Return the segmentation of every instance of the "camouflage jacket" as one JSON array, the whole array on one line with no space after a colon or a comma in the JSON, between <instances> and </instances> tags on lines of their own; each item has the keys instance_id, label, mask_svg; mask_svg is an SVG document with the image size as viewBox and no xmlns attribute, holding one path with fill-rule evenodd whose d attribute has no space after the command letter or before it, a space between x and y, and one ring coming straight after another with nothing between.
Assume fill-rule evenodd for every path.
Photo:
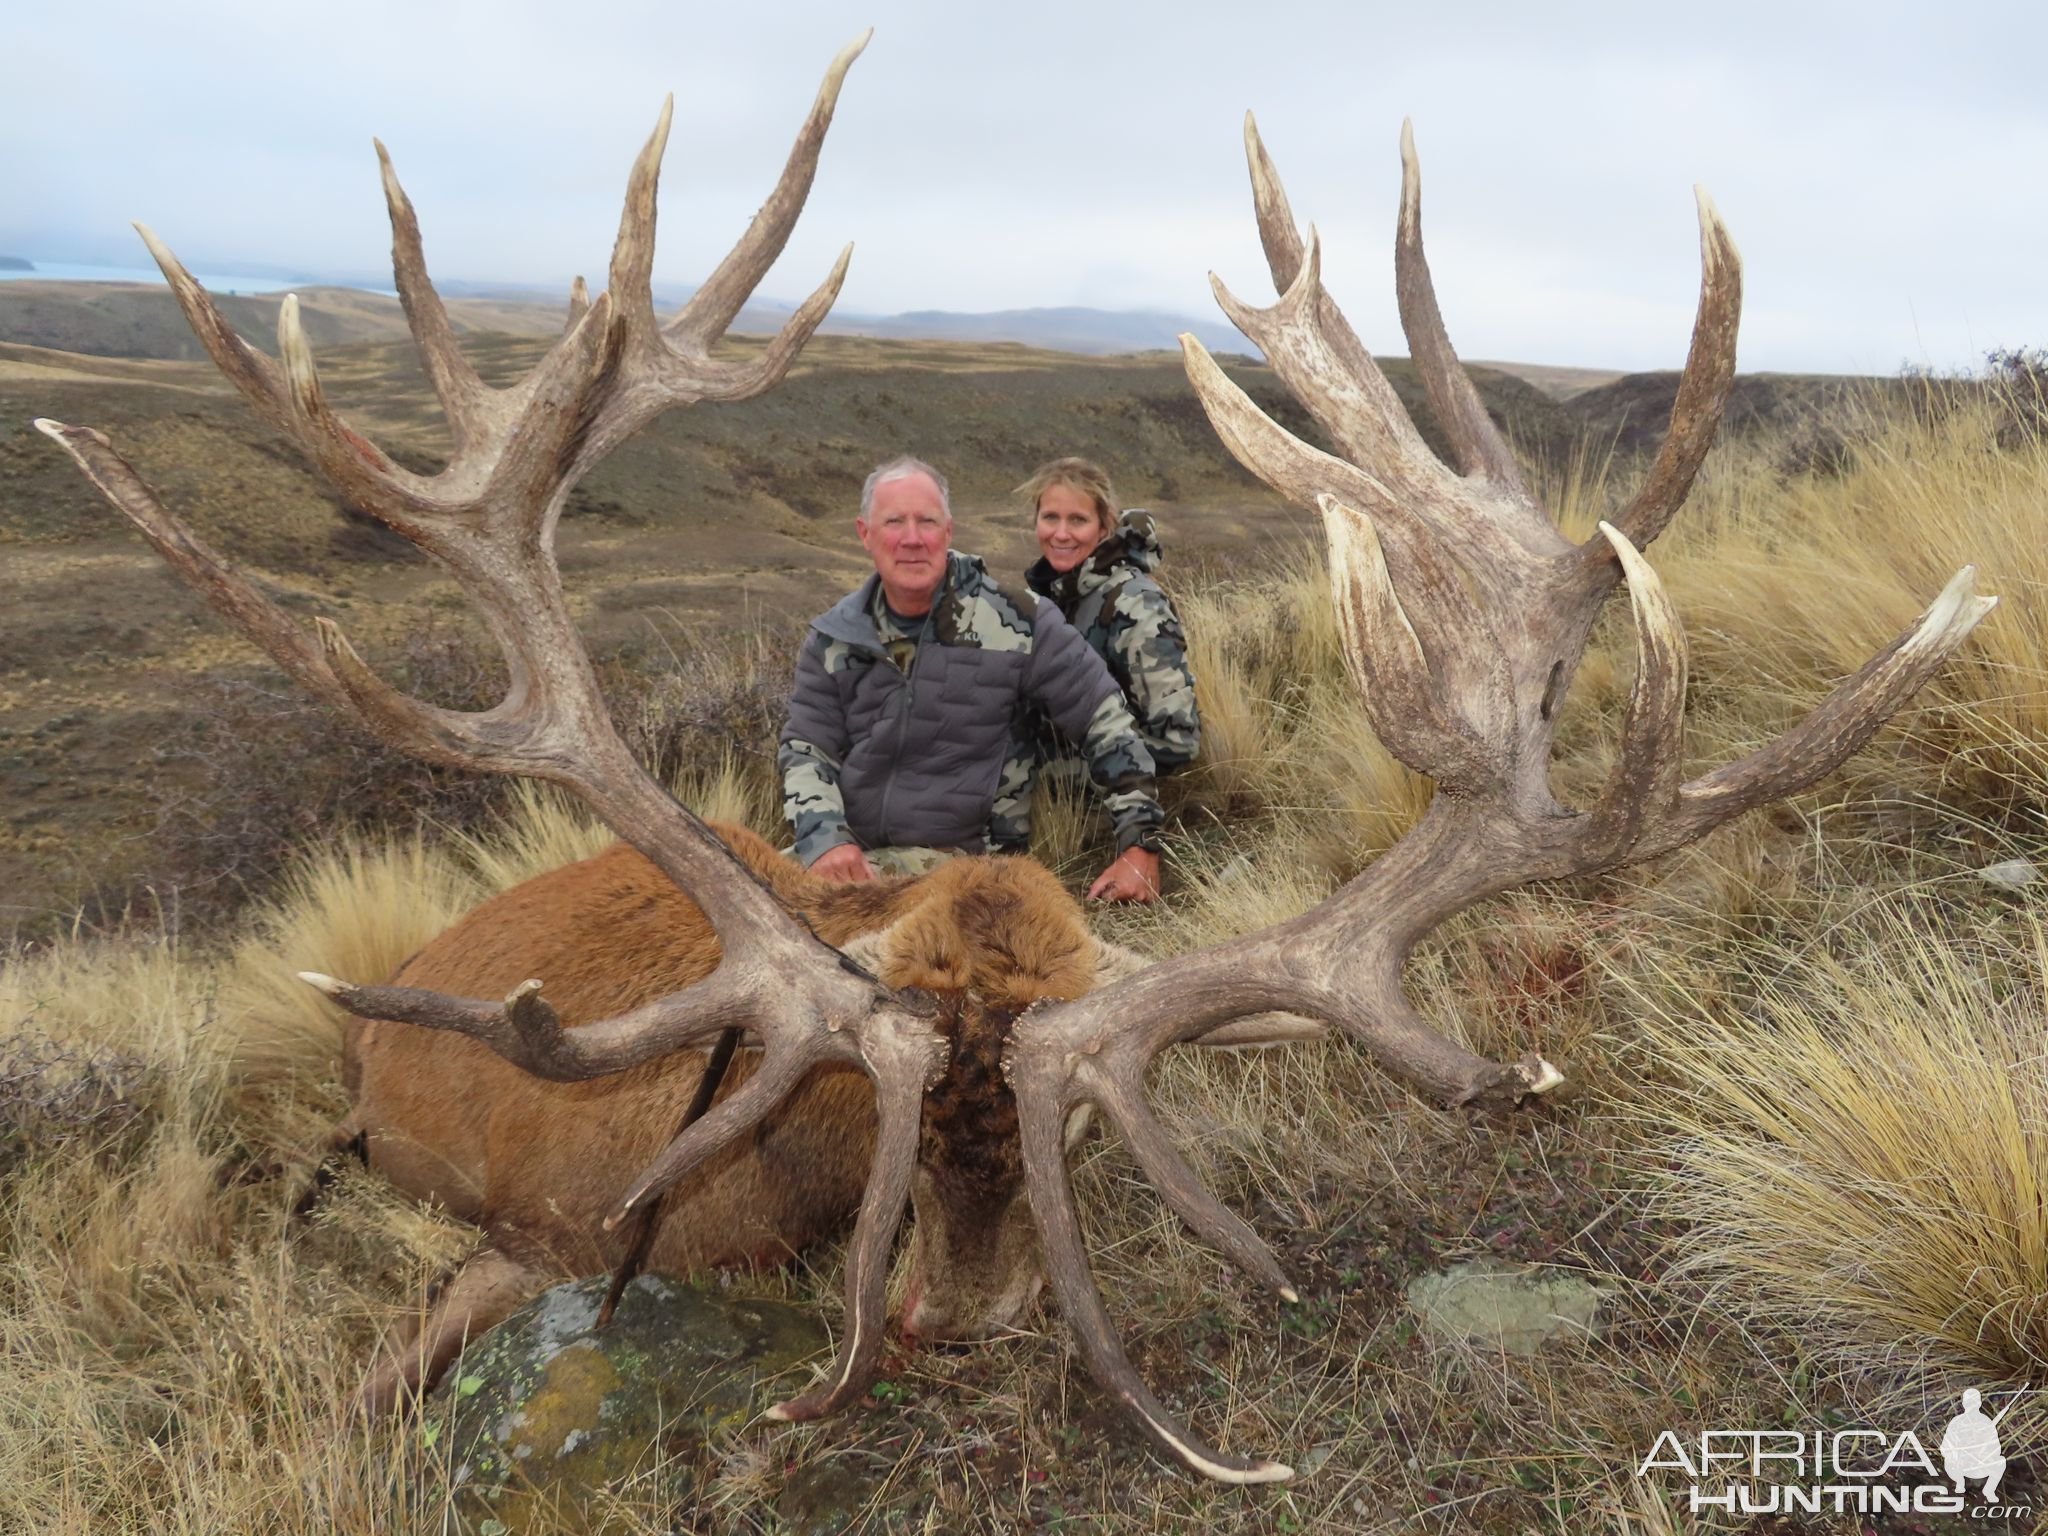
<instances>
[{"instance_id":1,"label":"camouflage jacket","mask_svg":"<svg viewBox=\"0 0 2048 1536\"><path fill-rule=\"evenodd\" d=\"M789 715L779 751L786 813L795 831L797 856L807 865L834 846L1014 847L1019 840L1013 827L991 821L999 795L1017 791L1002 781L1029 757L1023 720L1026 707L1039 708L1081 747L1117 829L1118 847L1154 846L1162 815L1153 790L1154 766L1113 677L1052 604L1025 593L1022 601L998 588L979 559L954 551L947 578L903 667L894 662L877 622L879 577L874 577L814 621L800 653Z\"/></svg>"},{"instance_id":2,"label":"camouflage jacket","mask_svg":"<svg viewBox=\"0 0 2048 1536\"><path fill-rule=\"evenodd\" d=\"M1160 773L1191 763L1199 748L1199 726L1193 677L1181 624L1167 597L1149 573L1160 563L1161 549L1150 513L1130 508L1080 567L1060 575L1042 558L1025 575L1030 589L1052 600L1104 661L1123 693ZM1042 718L1034 723L1041 758L1071 755L1073 749L1056 723Z\"/></svg>"}]
</instances>

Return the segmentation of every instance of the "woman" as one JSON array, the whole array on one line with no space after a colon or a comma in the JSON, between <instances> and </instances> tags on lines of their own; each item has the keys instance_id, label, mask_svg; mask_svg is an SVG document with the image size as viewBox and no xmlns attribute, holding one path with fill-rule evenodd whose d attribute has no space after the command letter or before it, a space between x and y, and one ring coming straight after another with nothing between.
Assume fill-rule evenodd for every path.
<instances>
[{"instance_id":1,"label":"woman","mask_svg":"<svg viewBox=\"0 0 2048 1536\"><path fill-rule=\"evenodd\" d=\"M1150 574L1162 556L1150 514L1136 508L1119 514L1110 480L1101 468L1082 458L1062 458L1042 466L1020 490L1033 508L1034 528L1043 556L1025 575L1030 588L1053 601L1103 658L1126 697L1139 732L1162 775L1187 767L1195 757L1200 740L1195 688L1181 623L1164 593ZM1039 722L1040 761L1077 755L1048 722Z\"/></svg>"}]
</instances>

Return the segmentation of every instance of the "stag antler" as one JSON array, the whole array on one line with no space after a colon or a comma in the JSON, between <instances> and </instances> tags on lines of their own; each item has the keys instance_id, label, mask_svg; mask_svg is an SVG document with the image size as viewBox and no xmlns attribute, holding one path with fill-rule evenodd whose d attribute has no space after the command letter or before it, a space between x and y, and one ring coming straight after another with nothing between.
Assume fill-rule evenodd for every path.
<instances>
[{"instance_id":1,"label":"stag antler","mask_svg":"<svg viewBox=\"0 0 2048 1536\"><path fill-rule=\"evenodd\" d=\"M1039 1005L1020 1021L1005 1067L1018 1101L1028 1181L1053 1286L1091 1367L1162 1446L1200 1473L1246 1483L1290 1476L1286 1466L1220 1455L1190 1435L1153 1399L1122 1350L1087 1267L1059 1133L1074 1107L1095 1104L1119 1129L1152 1182L1190 1226L1286 1300L1294 1298L1270 1249L1202 1187L1144 1104L1143 1072L1159 1052L1244 1015L1270 1009L1308 1015L1343 1028L1397 1081L1446 1106L1512 1106L1563 1081L1555 1067L1533 1055L1509 1067L1484 1060L1425 1025L1402 992L1402 969L1416 942L1457 911L1525 882L1600 871L1681 847L1739 812L1810 785L1856 750L1940 665L1996 601L1973 595L1965 567L1920 620L1781 738L1741 760L1688 781L1683 770L1685 638L1662 584L1639 552L1677 512L1710 445L1734 375L1740 260L1709 200L1700 195L1703 283L1692 343L1666 439L1636 499L1594 540L1574 545L1533 498L1447 339L1422 246L1419 166L1406 124L1396 255L1401 318L1433 412L1450 443L1452 465L1431 454L1372 359L1321 286L1317 240L1302 241L1274 168L1248 116L1246 141L1259 228L1280 301L1268 310L1243 305L1212 277L1221 307L1256 343L1348 461L1304 444L1264 415L1190 335L1181 337L1189 375L1211 421L1233 454L1275 489L1322 512L1343 652L1376 734L1398 758L1439 786L1422 821L1345 888L1300 917L1067 1002ZM1557 713L1602 605L1618 579L1629 585L1639 660L1614 769L1594 805L1578 810L1556 800L1548 773Z\"/></svg>"},{"instance_id":2,"label":"stag antler","mask_svg":"<svg viewBox=\"0 0 2048 1536\"><path fill-rule=\"evenodd\" d=\"M365 665L332 622L320 620L316 639L181 524L98 431L38 421L185 579L300 682L398 749L436 763L543 778L568 786L697 902L715 926L723 958L705 981L615 1018L565 1031L533 981L499 1004L306 976L353 1014L467 1033L526 1070L563 1081L614 1073L739 1028L764 1047L762 1065L744 1087L680 1134L633 1183L610 1227L754 1126L820 1062L863 1067L877 1082L878 1146L848 1265L849 1331L831 1387L782 1406L788 1416L807 1417L839 1405L865 1384L881 1342L888 1243L900 1220L915 1157L921 1092L943 1071L945 1048L923 1009L816 939L702 823L649 778L615 732L567 606L553 552L554 529L570 489L595 463L657 415L680 404L749 398L776 384L832 305L852 248L756 358L714 361L708 353L787 242L810 187L844 76L869 39L864 35L834 58L774 191L731 252L665 330L654 318L651 284L657 182L673 106L668 101L630 176L606 292L592 302L577 278L564 333L523 380L500 390L485 385L460 351L446 311L427 274L418 222L382 143L377 148L392 226L395 281L427 374L450 422L454 454L437 476L400 468L328 406L292 296L278 314L279 362L243 342L199 283L148 229L140 231L209 355L265 421L298 443L324 475L358 505L441 561L487 621L503 650L511 682L499 706L473 715L438 708L390 688Z\"/></svg>"},{"instance_id":3,"label":"stag antler","mask_svg":"<svg viewBox=\"0 0 2048 1536\"><path fill-rule=\"evenodd\" d=\"M1004 1066L1018 1100L1026 1173L1054 1287L1092 1369L1161 1446L1199 1472L1238 1483L1288 1477L1285 1465L1220 1456L1183 1430L1146 1389L1121 1349L1087 1267L1064 1163L1064 1127L1074 1106L1099 1105L1176 1212L1285 1300L1294 1295L1265 1243L1203 1188L1144 1104L1143 1070L1158 1052L1249 1014L1279 1009L1335 1022L1411 1088L1450 1104L1513 1104L1562 1080L1541 1058L1491 1064L1427 1028L1402 996L1401 969L1415 942L1456 910L1524 881L1605 868L1681 845L1740 810L1811 783L1864 741L1989 609L1960 575L1924 620L1779 741L1733 766L1681 783L1684 640L1656 578L1637 553L1678 507L1707 448L1731 378L1740 275L1732 245L1702 201L1707 279L1671 432L1640 495L1599 544L1571 545L1530 497L1446 339L1421 249L1418 176L1409 142L1397 262L1404 326L1459 470L1432 456L1320 282L1316 245L1301 241L1272 168L1248 123L1256 208L1281 303L1259 312L1217 294L1353 463L1317 452L1269 422L1187 337L1189 376L1231 450L1278 489L1324 512L1340 626L1374 726L1391 750L1440 786L1421 824L1340 893L1301 918L1078 1000L1026 1013ZM470 1034L524 1069L563 1080L615 1072L739 1028L765 1048L754 1078L681 1135L633 1182L610 1227L757 1123L818 1063L861 1065L878 1090L878 1147L847 1263L849 1328L828 1386L772 1411L797 1420L843 1407L870 1380L881 1343L887 1255L907 1197L923 1092L943 1067L944 1046L921 1009L818 941L637 765L611 726L564 599L551 541L568 490L605 453L670 406L757 394L779 380L836 295L847 257L752 363L715 362L709 350L785 243L806 195L842 79L865 37L836 58L774 193L731 254L666 330L655 324L650 291L655 191L669 108L633 169L607 291L593 303L577 280L564 335L520 383L490 390L463 358L425 265L416 218L380 145L398 289L456 447L438 476L404 472L327 406L292 299L279 312L279 364L246 345L168 249L144 232L190 321L223 373L351 499L445 563L500 639L512 681L501 705L473 715L439 709L388 688L325 620L314 639L177 521L99 433L40 421L179 573L305 685L401 749L433 761L546 778L571 787L705 909L723 949L710 978L623 1016L565 1031L532 981L499 1004L307 977L356 1014ZM1560 806L1547 783L1553 717L1605 595L1625 573L1638 624L1639 670L1611 783L1587 812Z\"/></svg>"}]
</instances>

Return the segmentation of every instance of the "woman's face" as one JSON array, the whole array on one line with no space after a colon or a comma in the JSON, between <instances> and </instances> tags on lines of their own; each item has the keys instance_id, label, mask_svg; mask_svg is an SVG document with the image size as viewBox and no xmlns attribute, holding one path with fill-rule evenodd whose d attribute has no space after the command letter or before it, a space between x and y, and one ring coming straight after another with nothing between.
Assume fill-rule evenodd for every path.
<instances>
[{"instance_id":1,"label":"woman's face","mask_svg":"<svg viewBox=\"0 0 2048 1536\"><path fill-rule=\"evenodd\" d=\"M1056 485L1047 489L1038 499L1035 532L1043 554L1055 572L1062 574L1072 571L1086 559L1100 541L1103 531L1093 498L1070 486Z\"/></svg>"}]
</instances>

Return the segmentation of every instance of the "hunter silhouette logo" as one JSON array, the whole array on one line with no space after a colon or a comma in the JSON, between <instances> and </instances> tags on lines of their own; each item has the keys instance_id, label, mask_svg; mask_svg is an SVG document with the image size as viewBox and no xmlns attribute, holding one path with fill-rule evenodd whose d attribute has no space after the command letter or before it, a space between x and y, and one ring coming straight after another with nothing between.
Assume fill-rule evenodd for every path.
<instances>
[{"instance_id":1,"label":"hunter silhouette logo","mask_svg":"<svg viewBox=\"0 0 2048 1536\"><path fill-rule=\"evenodd\" d=\"M1999 1504L1999 1489L2009 1466L1997 1426L2028 1388L1992 1395L2009 1399L1994 1415L1983 1411L1985 1393L1974 1387L1961 1393L1961 1411L1948 1419L1937 1445L1939 1466L1915 1431L1894 1432L1866 1426L1830 1431L1710 1429L1688 1439L1665 1429L1635 1472L1640 1479L1660 1470L1684 1476L1689 1513L1716 1510L1729 1515L1914 1513L1962 1515L1974 1519L2023 1519L2031 1513L2029 1506ZM1981 1485L1974 1501L1968 1494L1971 1482Z\"/></svg>"},{"instance_id":2,"label":"hunter silhouette logo","mask_svg":"<svg viewBox=\"0 0 2048 1536\"><path fill-rule=\"evenodd\" d=\"M1961 1394L1963 1411L1950 1420L1940 1442L1944 1473L1952 1480L1957 1494L1964 1494L1966 1481L1983 1478L1982 1501L1987 1505L1996 1504L1997 1490L2007 1465L1996 1426L2018 1399L2018 1392L1996 1416L1986 1416L1981 1410L1982 1394L1974 1387Z\"/></svg>"}]
</instances>

